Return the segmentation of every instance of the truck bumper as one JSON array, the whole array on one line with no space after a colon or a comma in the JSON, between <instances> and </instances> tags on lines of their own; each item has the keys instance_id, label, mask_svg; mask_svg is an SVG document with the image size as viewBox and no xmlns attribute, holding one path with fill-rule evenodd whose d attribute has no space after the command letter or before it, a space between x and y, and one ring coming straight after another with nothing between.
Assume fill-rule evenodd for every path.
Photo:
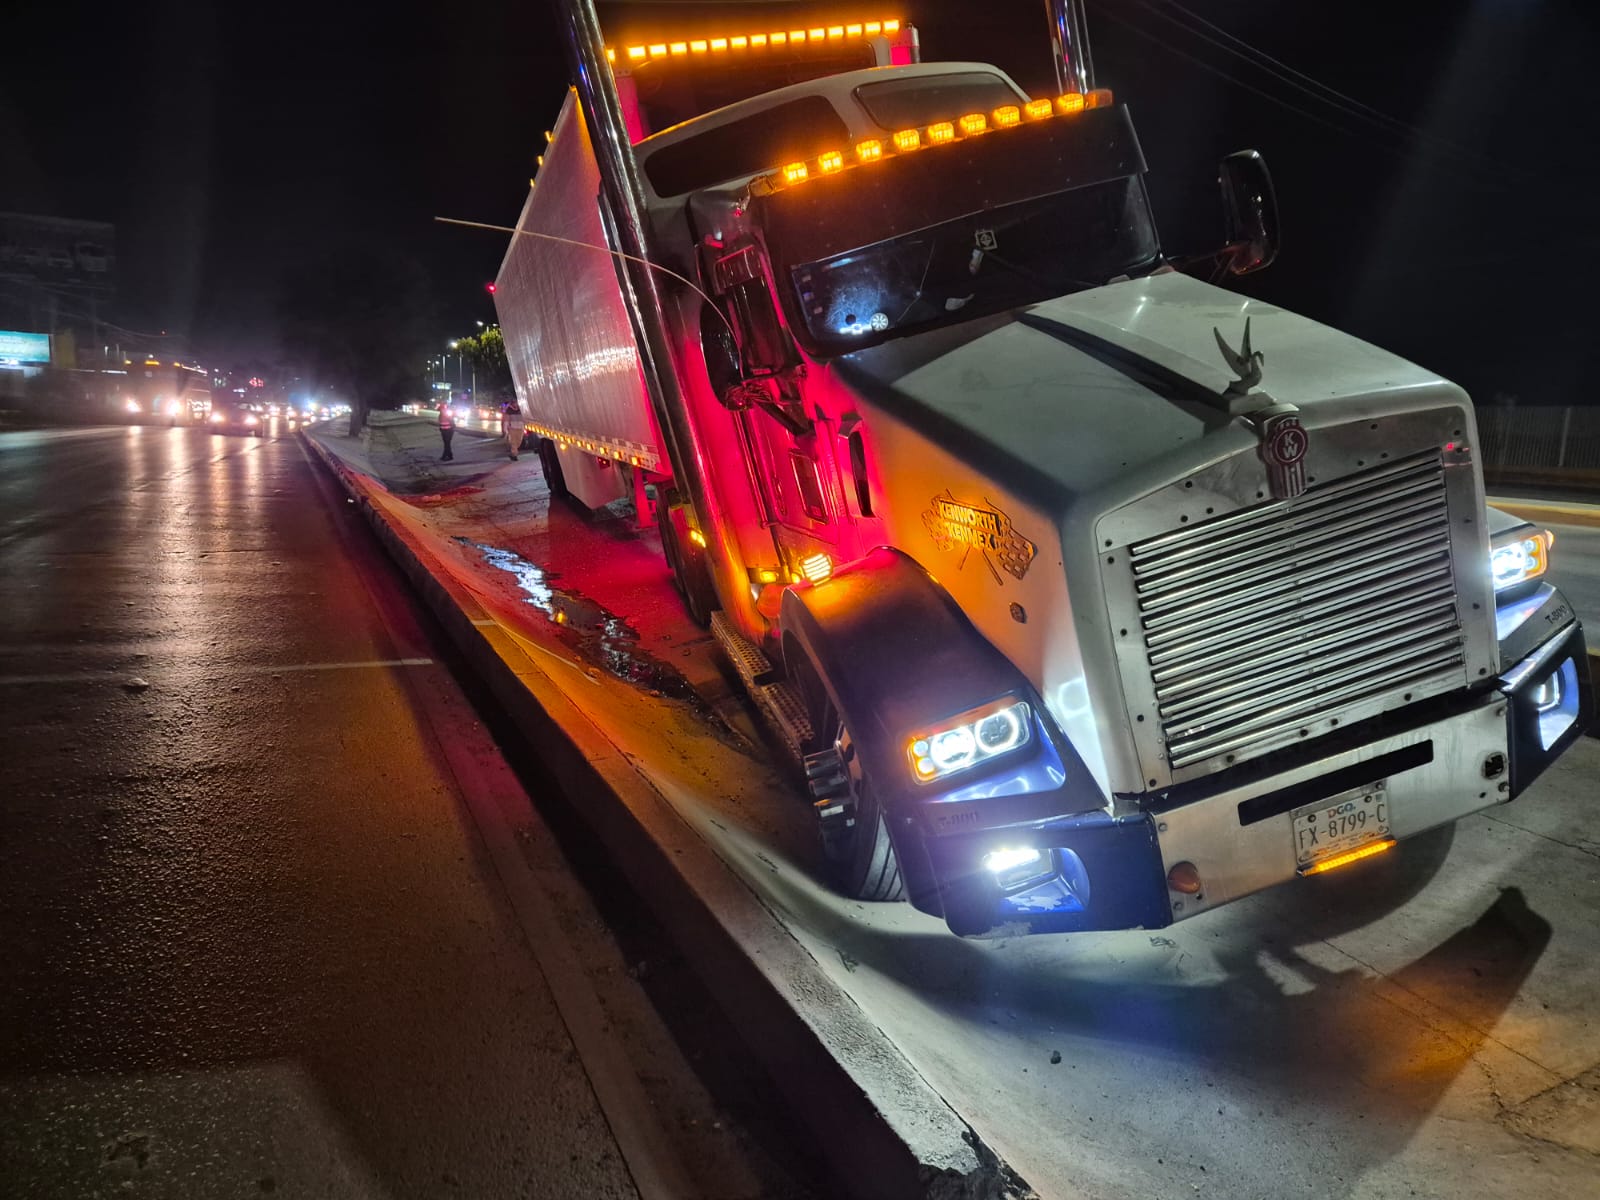
<instances>
[{"instance_id":1,"label":"truck bumper","mask_svg":"<svg viewBox=\"0 0 1600 1200\"><path fill-rule=\"evenodd\" d=\"M922 847L951 930L968 936L1160 927L1305 873L1296 848L1295 817L1329 802L1383 793L1387 805L1388 837L1398 841L1516 797L1589 726L1595 714L1583 630L1572 621L1504 672L1494 687L1401 711L1366 726L1372 736L1280 771L1221 786L1179 803L1150 796L1146 811L1122 819L1098 812L958 835L924 836Z\"/></svg>"}]
</instances>

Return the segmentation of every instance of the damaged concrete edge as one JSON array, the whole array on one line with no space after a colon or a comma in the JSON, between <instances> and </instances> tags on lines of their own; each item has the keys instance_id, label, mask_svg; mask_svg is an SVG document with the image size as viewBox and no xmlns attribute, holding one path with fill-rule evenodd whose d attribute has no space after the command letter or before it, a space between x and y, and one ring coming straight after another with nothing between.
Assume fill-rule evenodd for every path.
<instances>
[{"instance_id":1,"label":"damaged concrete edge","mask_svg":"<svg viewBox=\"0 0 1600 1200\"><path fill-rule=\"evenodd\" d=\"M466 659L540 756L566 795L595 800L577 807L700 975L717 994L734 999L723 1007L750 1049L758 1056L850 1194L865 1198L915 1197L919 1200L1025 1200L1034 1193L973 1131L747 885L678 814L622 750L604 735L413 535L374 504L361 476L312 436L304 440L354 500L382 542Z\"/></svg>"}]
</instances>

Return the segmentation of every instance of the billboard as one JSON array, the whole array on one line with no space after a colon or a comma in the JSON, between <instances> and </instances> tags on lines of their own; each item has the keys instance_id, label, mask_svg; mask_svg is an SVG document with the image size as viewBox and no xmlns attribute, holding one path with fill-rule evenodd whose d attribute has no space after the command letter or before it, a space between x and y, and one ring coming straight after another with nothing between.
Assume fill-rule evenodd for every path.
<instances>
[{"instance_id":1,"label":"billboard","mask_svg":"<svg viewBox=\"0 0 1600 1200\"><path fill-rule=\"evenodd\" d=\"M20 213L0 213L0 279L42 284L79 293L109 294L114 289L115 263L114 225L107 223Z\"/></svg>"},{"instance_id":2,"label":"billboard","mask_svg":"<svg viewBox=\"0 0 1600 1200\"><path fill-rule=\"evenodd\" d=\"M0 330L0 365L47 364L51 361L51 339L49 334L17 331Z\"/></svg>"}]
</instances>

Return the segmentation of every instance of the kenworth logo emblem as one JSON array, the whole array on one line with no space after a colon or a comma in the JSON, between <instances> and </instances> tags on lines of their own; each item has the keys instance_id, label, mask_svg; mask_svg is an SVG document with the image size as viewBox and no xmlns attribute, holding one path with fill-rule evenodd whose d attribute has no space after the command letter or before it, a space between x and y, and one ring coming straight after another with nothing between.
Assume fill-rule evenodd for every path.
<instances>
[{"instance_id":1,"label":"kenworth logo emblem","mask_svg":"<svg viewBox=\"0 0 1600 1200\"><path fill-rule=\"evenodd\" d=\"M1264 418L1259 427L1261 440L1260 455L1267 468L1268 481L1272 496L1278 500L1300 496L1306 489L1305 457L1309 447L1308 435L1297 416L1285 414Z\"/></svg>"},{"instance_id":2,"label":"kenworth logo emblem","mask_svg":"<svg viewBox=\"0 0 1600 1200\"><path fill-rule=\"evenodd\" d=\"M1036 552L1036 545L1015 531L1008 516L990 505L981 506L959 502L948 492L933 498L931 509L923 512L923 523L936 546L943 551L960 551L962 557L957 569L962 569L971 551L977 548L996 583L1003 583L995 564L1020 581L1027 573Z\"/></svg>"}]
</instances>

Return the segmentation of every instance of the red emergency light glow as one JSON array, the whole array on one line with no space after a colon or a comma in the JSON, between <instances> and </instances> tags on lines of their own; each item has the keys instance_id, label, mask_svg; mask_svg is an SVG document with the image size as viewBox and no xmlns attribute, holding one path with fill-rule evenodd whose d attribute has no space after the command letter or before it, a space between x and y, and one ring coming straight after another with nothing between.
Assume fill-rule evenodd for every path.
<instances>
[{"instance_id":1,"label":"red emergency light glow","mask_svg":"<svg viewBox=\"0 0 1600 1200\"><path fill-rule=\"evenodd\" d=\"M894 151L903 154L928 146L942 145L1021 125L1024 112L1031 122L1080 113L1089 108L1109 107L1113 102L1112 92L1107 89L1096 89L1086 94L1069 93L1054 100L1046 99L1030 101L1024 106L1008 105L997 108L992 114L967 113L955 121L936 122L922 130L910 129L896 131L890 136ZM813 159L788 163L762 180L772 190L802 183L815 176L838 174L851 167L881 161L893 155L881 139L869 139L855 144L855 162L851 162L839 150L829 150Z\"/></svg>"},{"instance_id":2,"label":"red emergency light glow","mask_svg":"<svg viewBox=\"0 0 1600 1200\"><path fill-rule=\"evenodd\" d=\"M861 21L823 27L708 37L679 41L627 45L620 54L615 48L606 48L607 61L615 65L621 57L628 66L641 66L659 58L693 57L741 51L764 50L770 47L815 47L826 49L844 42L866 38L898 35L903 25L898 18L876 21Z\"/></svg>"}]
</instances>

